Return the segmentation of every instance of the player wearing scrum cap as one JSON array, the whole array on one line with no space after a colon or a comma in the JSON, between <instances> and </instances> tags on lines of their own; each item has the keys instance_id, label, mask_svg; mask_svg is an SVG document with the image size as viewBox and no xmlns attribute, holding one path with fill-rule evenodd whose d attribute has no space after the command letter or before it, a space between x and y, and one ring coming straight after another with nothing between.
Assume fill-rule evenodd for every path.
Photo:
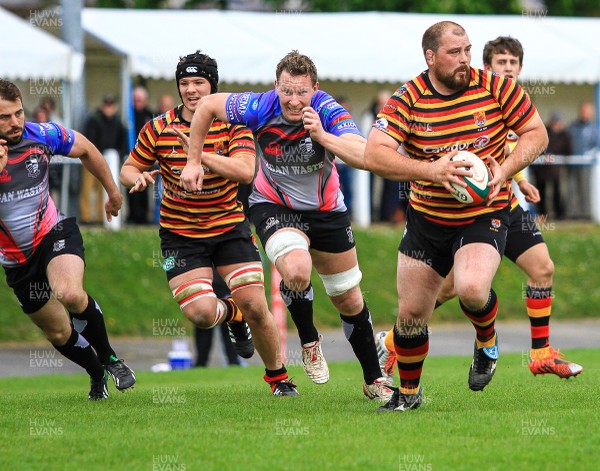
<instances>
[{"instance_id":1,"label":"player wearing scrum cap","mask_svg":"<svg viewBox=\"0 0 600 471\"><path fill-rule=\"evenodd\" d=\"M160 235L164 269L170 288L184 315L198 327L208 329L227 321L237 353L247 359L255 352L252 339L266 367L265 379L275 396L297 396L296 386L290 381L279 354L279 333L273 317L269 311L264 291L262 266L258 250L237 195L238 183L249 183L254 176L255 148L252 133L248 128L217 121L212 122L202 153L206 183L200 191L187 191L181 186L180 175L187 162L187 150L190 121L201 98L217 92L219 76L216 60L198 51L180 58L175 76L181 104L147 123L140 132L135 146L122 168L120 178L122 184L131 188L130 192L144 191L160 171L164 187L160 210ZM233 298L218 299L213 290L213 265L226 282ZM157 161L160 170L150 170Z\"/></svg>"}]
</instances>

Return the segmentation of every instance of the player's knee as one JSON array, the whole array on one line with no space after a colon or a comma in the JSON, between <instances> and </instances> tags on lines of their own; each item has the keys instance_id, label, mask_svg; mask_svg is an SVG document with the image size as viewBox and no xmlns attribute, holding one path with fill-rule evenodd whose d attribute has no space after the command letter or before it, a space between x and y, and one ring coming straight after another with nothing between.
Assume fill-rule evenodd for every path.
<instances>
[{"instance_id":1,"label":"player's knee","mask_svg":"<svg viewBox=\"0 0 600 471\"><path fill-rule=\"evenodd\" d=\"M184 315L195 325L201 328L207 329L212 327L218 322L217 315L216 297L212 287L212 281L209 279L194 279L180 285L172 291L173 297L178 303Z\"/></svg>"},{"instance_id":2,"label":"player's knee","mask_svg":"<svg viewBox=\"0 0 600 471\"><path fill-rule=\"evenodd\" d=\"M287 274L282 278L285 284L291 291L296 292L300 292L305 291L308 287L310 283L310 277L303 273L296 270L292 270L292 272Z\"/></svg>"},{"instance_id":3,"label":"player's knee","mask_svg":"<svg viewBox=\"0 0 600 471\"><path fill-rule=\"evenodd\" d=\"M476 283L469 283L462 287L461 291L457 294L464 306L470 310L475 311L482 309L487 303L489 299L489 289L484 289Z\"/></svg>"},{"instance_id":4,"label":"player's knee","mask_svg":"<svg viewBox=\"0 0 600 471\"><path fill-rule=\"evenodd\" d=\"M87 294L84 290L65 287L55 286L53 289L53 296L70 312L81 312L86 309L88 302L88 298Z\"/></svg>"},{"instance_id":5,"label":"player's knee","mask_svg":"<svg viewBox=\"0 0 600 471\"><path fill-rule=\"evenodd\" d=\"M341 295L331 298L333 304L339 312L345 315L351 315L356 314L362 311L364 305L364 301L361 290L357 285Z\"/></svg>"},{"instance_id":6,"label":"player's knee","mask_svg":"<svg viewBox=\"0 0 600 471\"><path fill-rule=\"evenodd\" d=\"M242 313L244 320L250 325L259 325L266 321L268 313L268 308L266 302L266 300L263 302L255 297L247 297L249 296L239 299L235 297L235 301Z\"/></svg>"},{"instance_id":7,"label":"player's knee","mask_svg":"<svg viewBox=\"0 0 600 471\"><path fill-rule=\"evenodd\" d=\"M442 288L438 294L437 299L437 301L441 304L442 304L454 298L457 294L455 289L454 286L449 286L451 287L447 288L442 287Z\"/></svg>"},{"instance_id":8,"label":"player's knee","mask_svg":"<svg viewBox=\"0 0 600 471\"><path fill-rule=\"evenodd\" d=\"M205 307L200 305L194 306L189 306L181 310L188 320L189 320L196 326L202 329L209 329L215 326L215 322L216 310L214 309L210 310Z\"/></svg>"},{"instance_id":9,"label":"player's knee","mask_svg":"<svg viewBox=\"0 0 600 471\"><path fill-rule=\"evenodd\" d=\"M284 255L280 260L278 266L281 270L281 275L286 286L291 290L297 292L304 291L309 285L311 280L310 277L312 270L312 260L308 251L302 250L294 250Z\"/></svg>"},{"instance_id":10,"label":"player's knee","mask_svg":"<svg viewBox=\"0 0 600 471\"><path fill-rule=\"evenodd\" d=\"M307 259L311 266L310 262L309 245L306 236L298 232L289 230L284 231L279 231L272 235L267 241L265 245L265 251L269 259L273 264L277 264L277 262L280 258L285 256L285 263L291 270L294 265L299 264L305 269Z\"/></svg>"},{"instance_id":11,"label":"player's knee","mask_svg":"<svg viewBox=\"0 0 600 471\"><path fill-rule=\"evenodd\" d=\"M55 346L62 346L66 344L70 337L71 333L71 329L46 327L42 329L44 334L50 343Z\"/></svg>"},{"instance_id":12,"label":"player's knee","mask_svg":"<svg viewBox=\"0 0 600 471\"><path fill-rule=\"evenodd\" d=\"M530 276L530 281L536 286L548 285L551 284L554 272L554 262L548 257L537 264L533 272Z\"/></svg>"}]
</instances>

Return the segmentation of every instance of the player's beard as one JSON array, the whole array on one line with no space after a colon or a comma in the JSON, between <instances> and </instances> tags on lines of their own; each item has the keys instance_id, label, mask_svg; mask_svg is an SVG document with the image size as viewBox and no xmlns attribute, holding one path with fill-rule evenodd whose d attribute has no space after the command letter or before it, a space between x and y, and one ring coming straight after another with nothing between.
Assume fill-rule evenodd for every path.
<instances>
[{"instance_id":1,"label":"player's beard","mask_svg":"<svg viewBox=\"0 0 600 471\"><path fill-rule=\"evenodd\" d=\"M19 133L17 137L9 137L5 134L1 132L0 133L0 139L4 139L7 143L9 145L13 145L18 144L21 140L23 136L23 128L19 127L15 127L10 130L11 132L18 131L19 131Z\"/></svg>"},{"instance_id":2,"label":"player's beard","mask_svg":"<svg viewBox=\"0 0 600 471\"><path fill-rule=\"evenodd\" d=\"M467 88L469 84L470 80L470 68L467 66L460 66L449 74L440 74L439 72L435 74L438 81L440 82L449 89L455 91L455 92L463 90ZM465 72L464 77L458 76L459 72Z\"/></svg>"}]
</instances>

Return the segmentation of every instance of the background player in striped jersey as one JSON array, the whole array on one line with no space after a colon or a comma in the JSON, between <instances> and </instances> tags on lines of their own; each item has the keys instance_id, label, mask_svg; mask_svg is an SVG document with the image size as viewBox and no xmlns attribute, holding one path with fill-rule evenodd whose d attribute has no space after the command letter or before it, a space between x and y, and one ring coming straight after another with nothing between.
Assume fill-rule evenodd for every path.
<instances>
[{"instance_id":1,"label":"background player in striped jersey","mask_svg":"<svg viewBox=\"0 0 600 471\"><path fill-rule=\"evenodd\" d=\"M510 202L511 210L505 251L504 255L524 271L527 276L526 299L526 307L531 326L531 345L529 367L533 374L554 374L562 378L575 376L584 370L581 366L563 359L559 350L554 350L549 343L549 326L552 302L552 281L554 270L554 265L549 255L548 248L535 222L534 216L520 206L514 194ZM517 81L522 69L524 52L521 43L515 38L502 36L486 43L483 53L484 68ZM377 345L380 364L385 374L392 375L396 362L396 357L393 345L393 329L386 333L377 333ZM520 171L513 177L529 203L537 203L540 198L537 188L527 181L524 171ZM436 307L455 297L453 269L444 281L437 299ZM517 135L509 131L506 153L512 152L517 142Z\"/></svg>"},{"instance_id":2,"label":"background player in striped jersey","mask_svg":"<svg viewBox=\"0 0 600 471\"><path fill-rule=\"evenodd\" d=\"M344 331L362 367L364 380L363 393L371 399L387 400L392 393L383 377L377 360L370 314L362 295L359 284L362 276L359 268L350 220L339 185L339 180L334 161L336 155L353 167L362 168L365 140L360 134L350 114L329 95L319 89L316 67L310 58L293 50L277 64L274 89L264 93L215 94L202 100L193 117L189 161L182 174L183 187L192 192L207 185L203 174L201 149L211 122L215 118L246 125L252 129L258 144L259 168L249 200L250 216L268 256L282 275L281 293L297 327L303 348L303 362L306 373L317 385L329 380L329 372L322 354L320 338L313 322L311 274L313 265L322 278L326 291L341 317Z\"/></svg>"},{"instance_id":3,"label":"background player in striped jersey","mask_svg":"<svg viewBox=\"0 0 600 471\"><path fill-rule=\"evenodd\" d=\"M428 350L428 321L434 308L437 294L446 275L455 266L455 285L462 309L472 322L477 332L472 365L469 374L469 387L473 390L482 390L493 377L498 356L497 337L494 324L498 305L491 283L504 251L509 218L509 178L532 162L547 145L547 134L542 121L527 95L515 81L483 70L470 68L471 44L464 28L454 22L444 21L431 26L424 34L422 44L428 70L399 88L380 112L368 139L364 160L368 168L387 178L411 181L411 192L406 229L399 248L397 285L399 304L398 319L394 328L394 341L400 376L400 388L380 411L402 411L419 407L422 402L421 372ZM475 153L487 163L493 175L490 185L493 189L485 206L464 206L452 197L450 183L462 184L456 176L468 174L461 163L449 161L457 150L467 150ZM520 138L514 150L505 157L506 137L511 128ZM396 152L401 143L411 158Z\"/></svg>"},{"instance_id":4,"label":"background player in striped jersey","mask_svg":"<svg viewBox=\"0 0 600 471\"><path fill-rule=\"evenodd\" d=\"M53 155L58 154L80 159L88 171L101 182L109 197L104 206L108 221L118 214L122 204L122 197L102 154L85 136L56 123L25 123L21 92L12 82L0 79L0 263L7 274L7 283L13 290L22 309L43 332L54 347L67 358L85 369L90 376L91 386L88 398L94 400L108 398L107 378L110 373L119 391L131 388L136 382L135 374L122 360L118 359L109 342L102 312L98 304L82 287L85 267L83 239L74 218L66 218L56 207L49 193L49 164Z\"/></svg>"},{"instance_id":5,"label":"background player in striped jersey","mask_svg":"<svg viewBox=\"0 0 600 471\"><path fill-rule=\"evenodd\" d=\"M295 385L288 380L288 375L279 355L279 333L273 317L269 311L264 291L262 263L241 203L237 199L238 182L250 182L254 176L255 162L255 148L252 133L248 128L219 121L212 122L202 153L202 160L205 167L205 184L202 189L187 192L180 184L180 175L187 162L187 147L190 122L201 98L218 91L218 72L216 60L198 51L181 58L176 68L176 81L182 104L147 123L140 132L135 146L121 170L121 183L135 192L144 191L160 171L164 184L160 213L160 229L161 247L164 259L163 265L170 288L184 315L198 327L208 329L227 321L238 355L247 358L253 355L254 349L245 319L250 326L256 347L266 367L265 379L276 396L298 396ZM217 299L212 286L212 268L213 264L228 285L232 298ZM161 170L150 170L157 161Z\"/></svg>"}]
</instances>

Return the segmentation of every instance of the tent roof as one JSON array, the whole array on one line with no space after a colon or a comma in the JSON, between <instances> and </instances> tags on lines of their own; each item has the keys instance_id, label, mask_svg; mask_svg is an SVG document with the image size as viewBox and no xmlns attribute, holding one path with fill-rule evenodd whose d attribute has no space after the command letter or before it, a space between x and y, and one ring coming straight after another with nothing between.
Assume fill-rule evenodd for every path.
<instances>
[{"instance_id":1,"label":"tent roof","mask_svg":"<svg viewBox=\"0 0 600 471\"><path fill-rule=\"evenodd\" d=\"M158 79L173 79L177 58L199 48L217 59L222 82L269 84L274 80L276 63L290 50L296 49L312 58L317 66L320 80L383 82L396 83L410 79L426 68L421 49L422 33L431 25L440 20L452 20L464 26L473 45L472 65L482 67L481 55L485 42L501 35L510 35L519 39L526 50L521 80L561 83L600 83L600 20L579 18L539 18L523 16L444 15L367 12L363 13L260 13L206 10L147 10L87 9L82 14L84 30L111 48L130 58L131 74Z\"/></svg>"},{"instance_id":2,"label":"tent roof","mask_svg":"<svg viewBox=\"0 0 600 471\"><path fill-rule=\"evenodd\" d=\"M48 33L0 7L0 20L4 39L0 44L0 76L8 80L51 79L63 79L73 81L79 79L83 70L84 56L76 52L67 44ZM45 21L41 17L39 21Z\"/></svg>"}]
</instances>

